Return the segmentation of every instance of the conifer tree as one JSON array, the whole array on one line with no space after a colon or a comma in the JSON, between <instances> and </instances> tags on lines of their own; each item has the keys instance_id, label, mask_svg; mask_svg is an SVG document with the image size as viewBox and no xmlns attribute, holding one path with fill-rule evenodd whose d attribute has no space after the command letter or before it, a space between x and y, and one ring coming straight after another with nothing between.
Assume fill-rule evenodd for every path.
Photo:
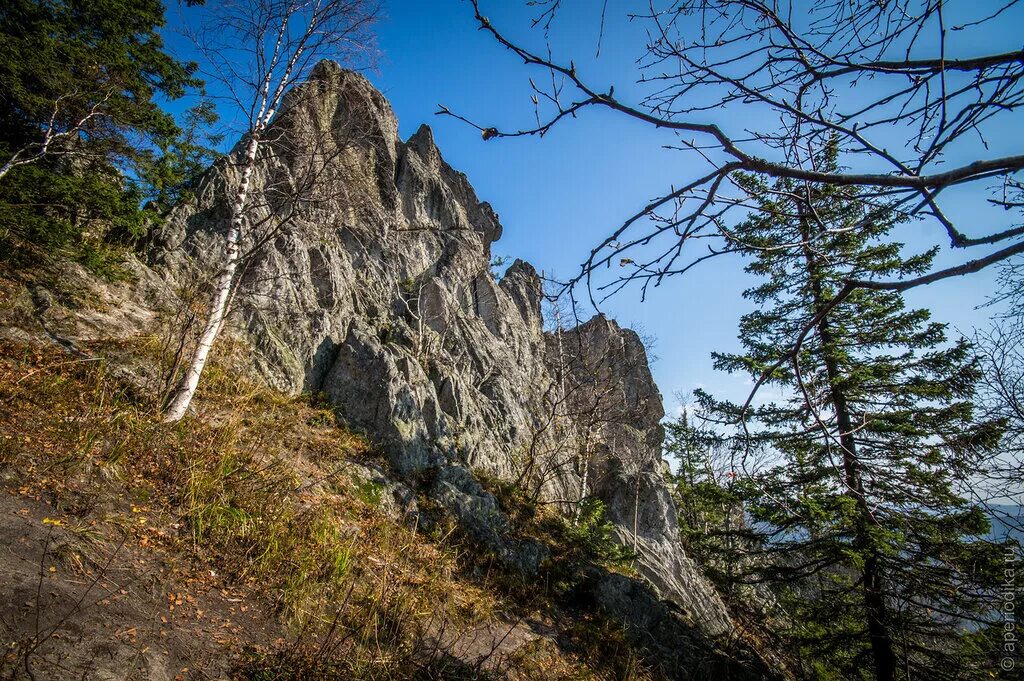
<instances>
[{"instance_id":1,"label":"conifer tree","mask_svg":"<svg viewBox=\"0 0 1024 681\"><path fill-rule=\"evenodd\" d=\"M175 99L200 83L193 75L197 65L177 60L167 52L159 32L164 23L164 6L157 0L9 0L0 10L0 102L0 179L15 168L54 156L74 156L114 163L135 161L155 144L173 141L179 132L173 117L158 104L157 98Z\"/></svg>"},{"instance_id":2,"label":"conifer tree","mask_svg":"<svg viewBox=\"0 0 1024 681\"><path fill-rule=\"evenodd\" d=\"M755 254L746 271L764 280L744 293L757 307L739 323L743 354L715 354L716 368L759 377L784 358L803 329L810 329L794 361L781 363L766 382L784 396L772 403L747 409L700 394L701 406L725 422L742 422L738 456L749 526L761 535L757 560L745 561L745 582L770 584L788 611L789 632L816 661L809 669L820 678L879 680L989 678L996 641L982 641L995 614L993 596L1002 572L1002 548L985 539L989 524L981 509L969 502L966 489L989 452L999 444L1001 424L974 417L971 402L979 372L966 341L948 341L944 324L931 322L927 310L907 309L899 292L859 289L836 305L833 300L846 280L913 276L929 270L934 251L906 257L901 244L883 240L901 216L894 211L865 225L863 217L877 210L858 201L856 188L782 180L771 184L747 175L738 180L760 201L756 212L731 234ZM837 172L836 145L828 145L811 158L817 171ZM771 452L771 464L748 471L751 452Z\"/></svg>"},{"instance_id":3,"label":"conifer tree","mask_svg":"<svg viewBox=\"0 0 1024 681\"><path fill-rule=\"evenodd\" d=\"M178 60L168 52L159 33L165 22L163 4L157 0L8 0L0 4L0 261L24 257L27 250L45 254L61 253L96 262L106 234L135 238L144 232L152 217L140 209L158 165L164 166L158 191L184 181L190 168L175 169L167 163L173 159L160 151L187 145L173 116L160 103L178 98L201 83L194 74L197 65Z\"/></svg>"},{"instance_id":4,"label":"conifer tree","mask_svg":"<svg viewBox=\"0 0 1024 681\"><path fill-rule=\"evenodd\" d=\"M689 411L684 409L678 419L666 423L665 451L678 462L677 472L672 476L673 490L677 503L680 534L689 554L700 562L716 583L727 586L725 577L718 575L719 570L729 567L721 559L728 551L738 527L737 512L740 508L740 497L731 489L734 472L724 467L721 455L723 444L722 439L711 432L699 430L691 423Z\"/></svg>"}]
</instances>

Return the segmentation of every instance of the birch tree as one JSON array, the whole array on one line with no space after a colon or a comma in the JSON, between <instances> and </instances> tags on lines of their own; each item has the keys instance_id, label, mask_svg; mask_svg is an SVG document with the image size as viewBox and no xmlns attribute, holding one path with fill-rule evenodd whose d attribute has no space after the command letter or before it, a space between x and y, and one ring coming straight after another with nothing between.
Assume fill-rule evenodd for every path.
<instances>
[{"instance_id":1,"label":"birch tree","mask_svg":"<svg viewBox=\"0 0 1024 681\"><path fill-rule=\"evenodd\" d=\"M236 175L229 199L230 218L222 264L213 281L213 297L207 317L189 363L165 410L164 422L181 420L191 403L215 340L222 330L238 280L240 263L268 240L264 238L251 242L248 251L243 254L247 228L252 222L251 182L261 153L268 141L268 133L290 87L305 80L316 63L326 58L348 63L366 58L373 43L370 30L379 10L373 0L236 0L218 4L194 39L205 60L209 80L218 84L242 128L242 141L229 160L235 164Z\"/></svg>"},{"instance_id":2,"label":"birch tree","mask_svg":"<svg viewBox=\"0 0 1024 681\"><path fill-rule=\"evenodd\" d=\"M109 93L91 105L87 111L63 127L60 122L63 106L67 99L74 99L76 93L68 93L57 97L52 110L41 132L40 139L27 142L13 152L0 167L0 180L16 167L33 163L53 153L56 148L68 142L72 142L85 132L90 122L103 116L103 106L109 98Z\"/></svg>"}]
</instances>

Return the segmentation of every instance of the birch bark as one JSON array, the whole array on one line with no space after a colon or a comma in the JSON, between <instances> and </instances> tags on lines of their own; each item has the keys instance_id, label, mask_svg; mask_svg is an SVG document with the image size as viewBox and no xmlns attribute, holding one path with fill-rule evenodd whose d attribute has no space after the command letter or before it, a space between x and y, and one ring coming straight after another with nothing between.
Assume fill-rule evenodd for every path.
<instances>
[{"instance_id":1,"label":"birch bark","mask_svg":"<svg viewBox=\"0 0 1024 681\"><path fill-rule=\"evenodd\" d=\"M188 365L169 401L163 415L164 422L178 422L188 411L214 343L223 329L238 282L240 265L253 255L287 219L275 214L268 217L271 227L260 234L249 234L246 230L255 230L251 203L252 183L260 150L288 87L308 74L316 60L368 52L373 40L367 29L377 16L378 6L367 0L249 0L224 1L208 35L224 36L224 24L233 29L234 42L206 45L203 51L220 71L218 78L232 94L239 109L247 114L249 129L244 154L240 161L241 173L230 202L231 220L226 242L224 262L213 283L213 298L208 317ZM283 184L273 189L298 195L303 189ZM239 63L254 70L251 75L235 68Z\"/></svg>"},{"instance_id":2,"label":"birch bark","mask_svg":"<svg viewBox=\"0 0 1024 681\"><path fill-rule=\"evenodd\" d=\"M247 145L241 178L231 206L232 216L226 244L226 260L216 279L214 298L207 322L201 335L189 366L165 411L163 418L164 422L176 422L184 416L194 396L213 345L221 330L228 311L228 305L240 258L242 230L245 218L244 213L251 180L260 143L258 134L252 134Z\"/></svg>"},{"instance_id":3,"label":"birch bark","mask_svg":"<svg viewBox=\"0 0 1024 681\"><path fill-rule=\"evenodd\" d=\"M273 118L286 88L291 79L292 70L302 55L301 47L292 54L272 94L270 88L273 80L274 64L279 57L288 22L283 21L278 34L270 66L262 80L260 91L260 105L247 142L240 180L231 205L231 221L226 244L226 261L217 276L214 288L214 298L208 319L198 342L191 361L163 415L163 422L176 422L182 418L190 406L213 345L222 330L227 314L241 255L241 242L251 181L263 134Z\"/></svg>"}]
</instances>

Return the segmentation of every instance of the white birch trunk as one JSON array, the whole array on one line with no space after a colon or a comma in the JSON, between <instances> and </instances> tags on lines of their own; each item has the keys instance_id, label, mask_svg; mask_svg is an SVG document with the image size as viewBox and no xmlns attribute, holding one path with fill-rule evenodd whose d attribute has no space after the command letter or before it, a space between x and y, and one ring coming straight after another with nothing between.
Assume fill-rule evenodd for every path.
<instances>
[{"instance_id":1,"label":"white birch trunk","mask_svg":"<svg viewBox=\"0 0 1024 681\"><path fill-rule=\"evenodd\" d=\"M21 165L20 158L20 150L0 168L0 180L12 169L18 165Z\"/></svg>"},{"instance_id":2,"label":"white birch trunk","mask_svg":"<svg viewBox=\"0 0 1024 681\"><path fill-rule=\"evenodd\" d=\"M589 478L590 456L590 430L588 427L588 434L584 443L583 452L582 472L580 486L580 490L573 518L573 525L577 526L580 520L584 502L585 502L589 494Z\"/></svg>"},{"instance_id":3,"label":"white birch trunk","mask_svg":"<svg viewBox=\"0 0 1024 681\"><path fill-rule=\"evenodd\" d=\"M278 62L287 28L288 14L280 24L272 57L265 71L259 93L259 107L246 149L245 159L239 185L232 203L232 218L226 246L226 262L217 277L214 300L207 323L200 338L190 364L163 416L164 423L176 422L184 416L193 398L212 347L222 328L227 314L240 256L241 238L249 187L262 135L274 116L291 76L292 71L304 51L301 46L292 54L272 94L271 89L275 66ZM312 23L307 31L307 38L315 28Z\"/></svg>"},{"instance_id":4,"label":"white birch trunk","mask_svg":"<svg viewBox=\"0 0 1024 681\"><path fill-rule=\"evenodd\" d=\"M101 100L93 104L90 110L76 123L67 130L59 133L56 129L56 122L60 109L60 103L67 95L60 96L55 103L42 142L38 144L39 148L35 153L28 154L28 150L34 145L26 145L14 153L12 157L0 167L0 180L14 168L35 162L50 153L50 148L57 140L71 138L79 135L90 120L104 115L102 108L113 94L108 91Z\"/></svg>"},{"instance_id":5,"label":"white birch trunk","mask_svg":"<svg viewBox=\"0 0 1024 681\"><path fill-rule=\"evenodd\" d=\"M249 187L259 146L258 130L253 132L248 143L241 178L231 207L232 217L226 243L226 262L217 276L214 298L208 319L193 355L191 362L163 416L163 422L176 422L184 416L194 396L201 376L213 345L220 332L227 314L230 297L240 257L240 242Z\"/></svg>"}]
</instances>

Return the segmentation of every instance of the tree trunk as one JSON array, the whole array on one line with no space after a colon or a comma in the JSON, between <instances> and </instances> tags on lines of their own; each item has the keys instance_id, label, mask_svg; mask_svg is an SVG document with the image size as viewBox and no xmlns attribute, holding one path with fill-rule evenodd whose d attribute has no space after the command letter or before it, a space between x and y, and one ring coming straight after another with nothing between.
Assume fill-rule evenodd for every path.
<instances>
[{"instance_id":1,"label":"tree trunk","mask_svg":"<svg viewBox=\"0 0 1024 681\"><path fill-rule=\"evenodd\" d=\"M18 157L17 152L13 157L3 164L0 168L0 180L12 169L17 165Z\"/></svg>"},{"instance_id":2,"label":"tree trunk","mask_svg":"<svg viewBox=\"0 0 1024 681\"><path fill-rule=\"evenodd\" d=\"M833 351L835 339L826 315L819 320L817 328L822 344L822 353L829 386L830 400L835 411L843 462L847 494L854 498L858 513L854 536L855 547L864 557L862 594L866 615L876 681L895 681L896 662L891 633L888 628L883 590L883 580L878 552L872 546L868 530L872 519L865 495L852 418L846 396L841 386L840 367ZM829 303L824 298L821 275L816 256L810 245L811 231L805 214L801 219L801 230L804 243L804 256L810 281L813 300L812 315L816 315Z\"/></svg>"},{"instance_id":3,"label":"tree trunk","mask_svg":"<svg viewBox=\"0 0 1024 681\"><path fill-rule=\"evenodd\" d=\"M214 292L214 298L206 324L194 352L188 368L182 378L163 416L163 422L176 422L184 416L193 398L213 345L220 332L227 314L231 294L240 257L240 242L249 187L260 142L258 131L253 131L248 142L240 181L231 206L231 222L227 236L226 261L217 276Z\"/></svg>"}]
</instances>

